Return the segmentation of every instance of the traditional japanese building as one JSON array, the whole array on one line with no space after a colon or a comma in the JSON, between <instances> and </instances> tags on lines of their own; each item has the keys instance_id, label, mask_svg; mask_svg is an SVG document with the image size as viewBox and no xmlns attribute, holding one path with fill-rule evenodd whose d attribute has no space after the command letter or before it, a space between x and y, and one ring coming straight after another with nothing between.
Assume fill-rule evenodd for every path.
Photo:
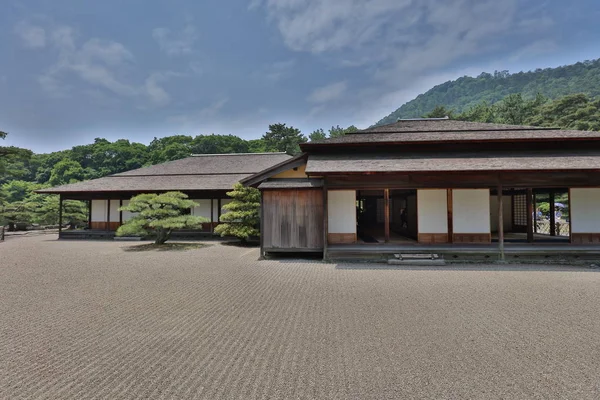
<instances>
[{"instance_id":1,"label":"traditional japanese building","mask_svg":"<svg viewBox=\"0 0 600 400\"><path fill-rule=\"evenodd\" d=\"M263 170L291 158L286 153L250 153L246 154L219 154L197 155L174 161L137 169L92 180L54 187L37 191L41 193L60 194L61 225L62 227L62 200L81 200L89 202L89 225L86 231L60 231L60 237L77 238L112 237L116 229L125 221L132 217L127 211L119 211L120 207L128 204L130 198L141 193L157 193L169 191L180 191L186 194L199 205L192 210L191 214L208 218L210 222L203 224L201 232L212 233L219 220L224 205L231 200L225 194L231 190L234 184Z\"/></svg>"},{"instance_id":2,"label":"traditional japanese building","mask_svg":"<svg viewBox=\"0 0 600 400\"><path fill-rule=\"evenodd\" d=\"M405 120L335 138L302 144L302 155L284 161L250 177L242 179L242 183L258 187L262 192L262 253L307 251L322 252L326 258L335 252L394 252L409 249L424 249L434 251L497 251L503 259L506 251L534 251L539 252L600 251L600 132L590 132L457 121L445 119Z\"/></svg>"}]
</instances>

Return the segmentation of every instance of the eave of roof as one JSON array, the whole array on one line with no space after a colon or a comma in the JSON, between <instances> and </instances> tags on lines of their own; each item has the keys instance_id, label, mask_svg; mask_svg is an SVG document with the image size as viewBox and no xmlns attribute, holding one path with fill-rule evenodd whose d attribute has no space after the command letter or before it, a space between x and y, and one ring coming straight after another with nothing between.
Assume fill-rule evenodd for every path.
<instances>
[{"instance_id":1,"label":"eave of roof","mask_svg":"<svg viewBox=\"0 0 600 400\"><path fill-rule=\"evenodd\" d=\"M408 173L429 172L522 171L544 170L548 171L569 170L600 170L600 151L577 152L544 151L536 152L477 152L446 154L432 153L410 154L355 154L333 155L309 155L306 171L308 175L367 173Z\"/></svg>"}]
</instances>

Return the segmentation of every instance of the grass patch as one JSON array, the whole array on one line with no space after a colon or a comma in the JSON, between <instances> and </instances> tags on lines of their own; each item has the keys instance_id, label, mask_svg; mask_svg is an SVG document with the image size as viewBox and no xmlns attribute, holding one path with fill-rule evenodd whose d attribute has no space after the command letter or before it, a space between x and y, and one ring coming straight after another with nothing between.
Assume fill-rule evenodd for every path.
<instances>
[{"instance_id":1,"label":"grass patch","mask_svg":"<svg viewBox=\"0 0 600 400\"><path fill-rule=\"evenodd\" d=\"M199 249L211 246L203 243L179 243L175 242L173 243L167 243L159 245L153 243L124 247L123 250L129 252L157 251L183 251Z\"/></svg>"}]
</instances>

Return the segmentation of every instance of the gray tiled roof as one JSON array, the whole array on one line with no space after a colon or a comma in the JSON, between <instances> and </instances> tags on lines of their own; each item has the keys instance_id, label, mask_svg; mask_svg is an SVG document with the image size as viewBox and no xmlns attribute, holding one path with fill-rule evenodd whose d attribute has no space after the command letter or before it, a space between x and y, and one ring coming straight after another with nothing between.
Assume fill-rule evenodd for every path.
<instances>
[{"instance_id":1,"label":"gray tiled roof","mask_svg":"<svg viewBox=\"0 0 600 400\"><path fill-rule=\"evenodd\" d=\"M558 151L498 152L435 153L389 154L364 154L310 155L306 170L309 174L332 173L399 172L433 172L460 171L547 170L589 170L600 169L600 150L591 151L563 152Z\"/></svg>"},{"instance_id":2,"label":"gray tiled roof","mask_svg":"<svg viewBox=\"0 0 600 400\"><path fill-rule=\"evenodd\" d=\"M361 144L371 144L392 143L396 144L425 142L460 142L471 141L475 142L503 140L503 141L585 139L600 139L600 132L565 130L527 126L495 124L438 119L425 119L421 120L402 120L390 125L372 128L334 138L311 142L301 145L304 151L310 151L310 147L314 145Z\"/></svg>"},{"instance_id":3,"label":"gray tiled roof","mask_svg":"<svg viewBox=\"0 0 600 400\"><path fill-rule=\"evenodd\" d=\"M284 153L257 153L255 154L230 154L193 156L183 159L134 170L97 179L39 190L39 193L109 192L147 192L177 190L187 191L194 190L230 190L235 183L267 168L285 161L292 157Z\"/></svg>"}]
</instances>

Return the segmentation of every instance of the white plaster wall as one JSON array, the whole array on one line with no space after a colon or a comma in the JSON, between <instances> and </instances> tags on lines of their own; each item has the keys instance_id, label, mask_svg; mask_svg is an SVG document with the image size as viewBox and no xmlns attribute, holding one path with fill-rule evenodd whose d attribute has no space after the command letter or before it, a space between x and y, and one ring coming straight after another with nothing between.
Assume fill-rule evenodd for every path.
<instances>
[{"instance_id":1,"label":"white plaster wall","mask_svg":"<svg viewBox=\"0 0 600 400\"><path fill-rule=\"evenodd\" d=\"M420 233L448 233L447 196L447 189L432 189L430 190L417 190L417 197L418 223L418 229Z\"/></svg>"},{"instance_id":2,"label":"white plaster wall","mask_svg":"<svg viewBox=\"0 0 600 400\"><path fill-rule=\"evenodd\" d=\"M198 204L198 206L194 207L192 210L192 215L207 218L210 222L211 216L211 200L209 199L195 199L194 202Z\"/></svg>"},{"instance_id":3,"label":"white plaster wall","mask_svg":"<svg viewBox=\"0 0 600 400\"><path fill-rule=\"evenodd\" d=\"M571 228L573 233L600 233L600 188L574 188L570 190L570 200Z\"/></svg>"},{"instance_id":4,"label":"white plaster wall","mask_svg":"<svg viewBox=\"0 0 600 400\"><path fill-rule=\"evenodd\" d=\"M356 191L346 191L330 190L328 193L328 233L356 233Z\"/></svg>"},{"instance_id":5,"label":"white plaster wall","mask_svg":"<svg viewBox=\"0 0 600 400\"><path fill-rule=\"evenodd\" d=\"M453 233L491 233L490 218L490 193L489 189L452 189L453 201Z\"/></svg>"},{"instance_id":6,"label":"white plaster wall","mask_svg":"<svg viewBox=\"0 0 600 400\"><path fill-rule=\"evenodd\" d=\"M505 232L509 232L512 228L512 211L511 196L503 195L503 224ZM498 197L494 195L490 197L490 218L491 232L498 232Z\"/></svg>"},{"instance_id":7,"label":"white plaster wall","mask_svg":"<svg viewBox=\"0 0 600 400\"><path fill-rule=\"evenodd\" d=\"M120 206L120 200L110 200L110 222L120 222L120 214L119 210Z\"/></svg>"},{"instance_id":8,"label":"white plaster wall","mask_svg":"<svg viewBox=\"0 0 600 400\"><path fill-rule=\"evenodd\" d=\"M91 216L93 222L106 222L107 214L107 200L92 200L92 209Z\"/></svg>"}]
</instances>

